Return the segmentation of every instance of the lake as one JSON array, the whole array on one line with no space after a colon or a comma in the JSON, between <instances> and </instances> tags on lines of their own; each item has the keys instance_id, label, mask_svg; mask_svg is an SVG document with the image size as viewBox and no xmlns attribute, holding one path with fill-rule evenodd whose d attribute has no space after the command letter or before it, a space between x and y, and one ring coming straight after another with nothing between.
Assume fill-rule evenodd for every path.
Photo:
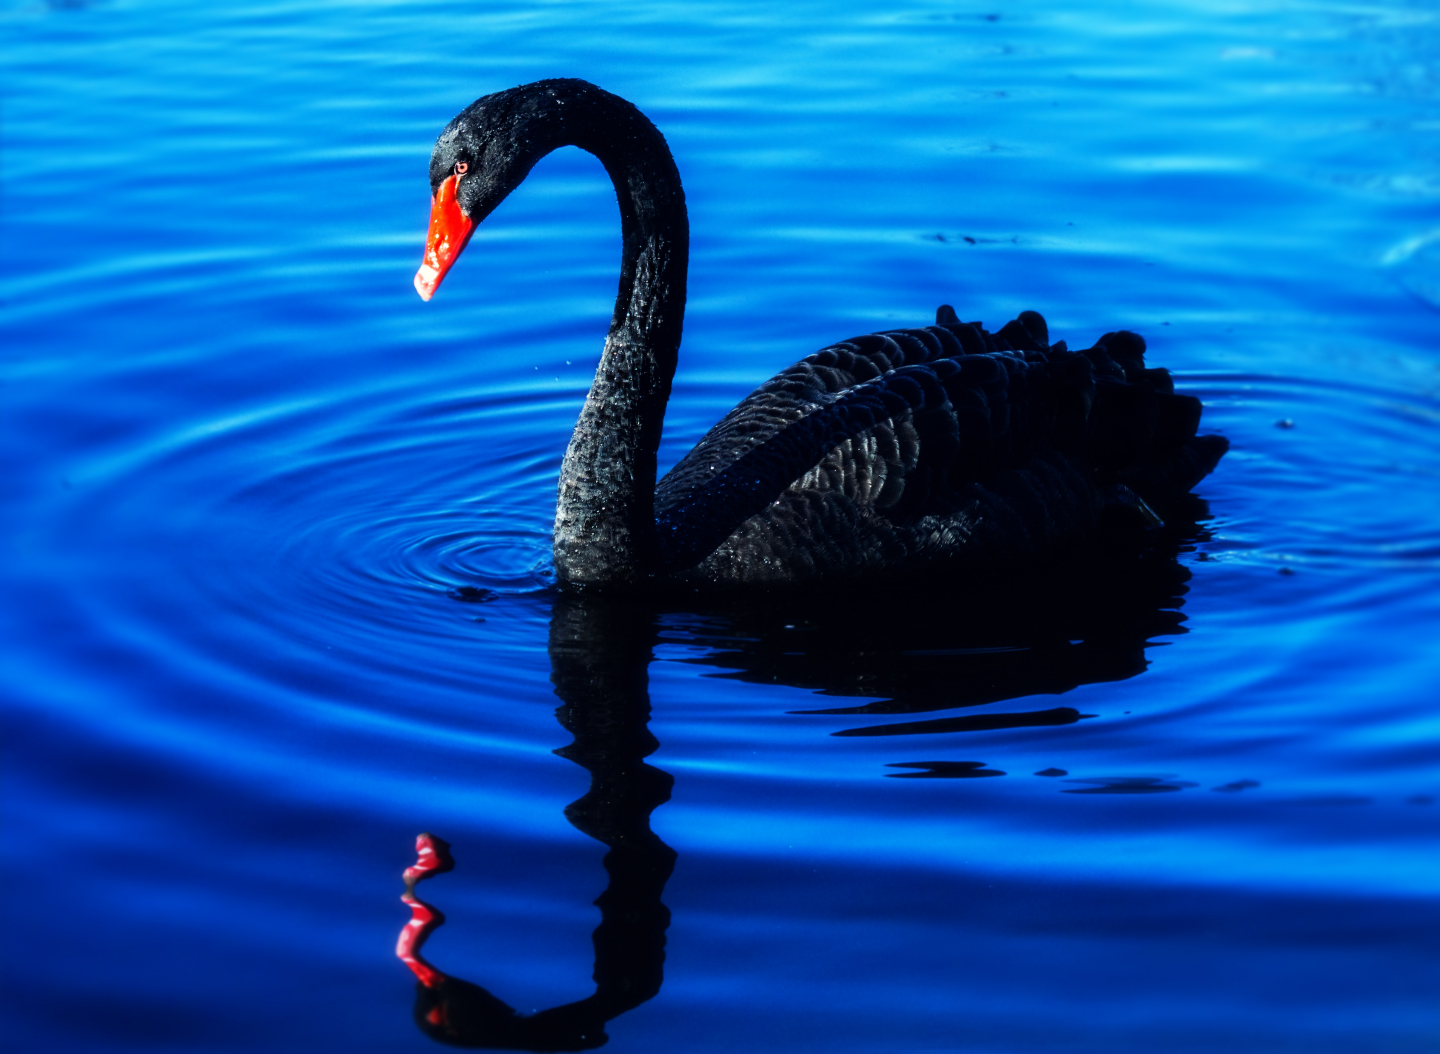
<instances>
[{"instance_id":1,"label":"lake","mask_svg":"<svg viewBox=\"0 0 1440 1054\"><path fill-rule=\"evenodd\" d=\"M712 3L6 0L0 3L0 412L7 1034L17 1050L425 1050L447 1036L537 1048L681 1051L1255 1054L1433 1050L1440 1028L1440 15L1422 2L1119 2L1090 10L1043 2ZM755 385L811 351L859 333L930 323L942 302L993 328L1032 308L1073 348L1134 328L1233 448L1191 503L1144 543L982 603L906 597L646 605L560 595L549 564L556 474L610 320L621 243L614 193L598 161L572 147L551 154L483 225L431 304L412 290L429 214L428 156L440 128L479 95L554 75L582 77L637 103L667 136L686 187L692 236L688 316L661 455L662 472ZM456 866L415 889L446 917L423 951L452 987L445 1006L394 955L420 832L447 841Z\"/></svg>"}]
</instances>

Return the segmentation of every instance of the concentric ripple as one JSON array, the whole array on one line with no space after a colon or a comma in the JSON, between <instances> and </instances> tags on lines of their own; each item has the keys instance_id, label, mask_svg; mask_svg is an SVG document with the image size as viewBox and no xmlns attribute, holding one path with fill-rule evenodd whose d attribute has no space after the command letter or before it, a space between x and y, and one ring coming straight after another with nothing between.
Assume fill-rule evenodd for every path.
<instances>
[{"instance_id":1,"label":"concentric ripple","mask_svg":"<svg viewBox=\"0 0 1440 1054\"><path fill-rule=\"evenodd\" d=\"M1210 374L1192 379L1186 387L1205 402L1205 427L1228 434L1233 448L1214 477L1200 488L1217 514L1212 540L1203 547L1202 556L1214 560L1269 564L1291 570L1302 568L1367 573L1440 568L1440 399L1426 392L1405 392L1327 381L1248 374Z\"/></svg>"},{"instance_id":2,"label":"concentric ripple","mask_svg":"<svg viewBox=\"0 0 1440 1054\"><path fill-rule=\"evenodd\" d=\"M91 568L87 582L109 584L76 592L97 625L123 624L132 638L138 631L173 664L177 651L191 650L196 660L223 664L233 677L255 672L258 657L288 656L352 679L357 670L384 668L386 682L403 684L409 669L459 682L475 670L473 622L487 619L492 605L457 603L453 596L481 600L530 597L550 585L551 495L567 435L580 401L579 394L523 390L478 396L436 396L432 393L359 393L315 405L256 414L242 421L187 429L94 471L55 541L82 549L81 538L102 529L110 538L106 565ZM339 652L349 653L357 668L333 667ZM117 621L115 604L130 608ZM523 646L540 648L543 634Z\"/></svg>"},{"instance_id":3,"label":"concentric ripple","mask_svg":"<svg viewBox=\"0 0 1440 1054\"><path fill-rule=\"evenodd\" d=\"M395 600L418 593L440 594L466 584L514 594L545 588L549 575L549 514L538 496L553 488L566 433L564 421L576 408L537 392L529 397L459 401L432 407L406 407L369 423L365 434L319 443L292 459L287 470L253 481L230 497L216 514L250 519L273 549L276 560L303 589L365 601ZM558 418L556 433L548 435L533 423ZM526 419L527 428L514 429L515 417Z\"/></svg>"}]
</instances>

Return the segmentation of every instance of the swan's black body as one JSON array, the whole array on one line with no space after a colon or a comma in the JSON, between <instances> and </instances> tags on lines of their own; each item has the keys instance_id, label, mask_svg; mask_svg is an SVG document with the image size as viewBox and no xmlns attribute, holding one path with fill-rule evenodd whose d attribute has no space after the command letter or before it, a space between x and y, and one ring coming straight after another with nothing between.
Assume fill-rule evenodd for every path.
<instances>
[{"instance_id":1,"label":"swan's black body","mask_svg":"<svg viewBox=\"0 0 1440 1054\"><path fill-rule=\"evenodd\" d=\"M1030 311L993 334L942 307L934 326L867 335L826 348L775 376L734 409L656 486L656 453L682 332L689 228L678 172L660 132L631 104L583 81L552 79L485 96L457 116L439 137L430 162L433 191L453 177L455 201L469 221L480 222L550 150L573 144L596 154L610 174L619 199L624 242L619 294L601 362L562 466L554 534L556 573L565 585L608 587L846 584L923 573L985 574L1026 564L1094 535L1108 506L1143 514L1184 494L1213 468L1228 447L1221 436L1197 437L1199 401L1173 393L1167 372L1144 368L1144 340L1128 332L1108 334L1085 352L1050 343L1044 319Z\"/></svg>"}]
</instances>

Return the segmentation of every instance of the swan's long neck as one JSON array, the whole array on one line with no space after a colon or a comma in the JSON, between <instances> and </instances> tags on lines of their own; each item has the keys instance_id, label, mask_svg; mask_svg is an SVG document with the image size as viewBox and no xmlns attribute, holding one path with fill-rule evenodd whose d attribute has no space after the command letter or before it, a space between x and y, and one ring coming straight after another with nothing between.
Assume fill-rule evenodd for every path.
<instances>
[{"instance_id":1,"label":"swan's long neck","mask_svg":"<svg viewBox=\"0 0 1440 1054\"><path fill-rule=\"evenodd\" d=\"M688 223L680 177L663 136L633 104L579 79L545 80L484 96L454 118L440 135L431 156L432 217L425 262L416 276L416 288L428 299L478 224L523 180L538 160L560 146L575 145L596 155L612 178L621 211L623 248L619 290L604 352L562 466L554 531L554 557L560 582L580 586L631 585L650 577L657 561L654 498L657 451L682 331L688 254Z\"/></svg>"},{"instance_id":2,"label":"swan's long neck","mask_svg":"<svg viewBox=\"0 0 1440 1054\"><path fill-rule=\"evenodd\" d=\"M654 506L657 452L682 332L688 257L688 220L678 170L660 132L637 109L617 97L586 85L588 90L564 101L568 141L597 155L614 182L621 213L623 248L618 294L602 357L561 468L553 539L556 572L563 583L582 586L626 585L641 582L653 572L656 549Z\"/></svg>"}]
</instances>

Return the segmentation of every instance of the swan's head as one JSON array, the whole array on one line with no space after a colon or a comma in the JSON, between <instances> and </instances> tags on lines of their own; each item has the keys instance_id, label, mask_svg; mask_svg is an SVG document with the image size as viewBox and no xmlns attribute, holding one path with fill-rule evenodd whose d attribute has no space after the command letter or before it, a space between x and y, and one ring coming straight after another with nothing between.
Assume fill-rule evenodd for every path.
<instances>
[{"instance_id":1,"label":"swan's head","mask_svg":"<svg viewBox=\"0 0 1440 1054\"><path fill-rule=\"evenodd\" d=\"M577 95L606 94L582 81L552 80L526 85L482 97L455 117L444 129L433 148L430 164L432 210L423 260L413 282L417 291L427 302L463 250L475 228L522 180L543 155L571 139L569 126Z\"/></svg>"},{"instance_id":2,"label":"swan's head","mask_svg":"<svg viewBox=\"0 0 1440 1054\"><path fill-rule=\"evenodd\" d=\"M430 171L432 191L432 207L423 259L414 279L415 288L423 300L430 300L441 281L467 244L480 216L476 207L476 195L481 179L467 136L462 136L456 122L452 122L438 140L432 152Z\"/></svg>"}]
</instances>

